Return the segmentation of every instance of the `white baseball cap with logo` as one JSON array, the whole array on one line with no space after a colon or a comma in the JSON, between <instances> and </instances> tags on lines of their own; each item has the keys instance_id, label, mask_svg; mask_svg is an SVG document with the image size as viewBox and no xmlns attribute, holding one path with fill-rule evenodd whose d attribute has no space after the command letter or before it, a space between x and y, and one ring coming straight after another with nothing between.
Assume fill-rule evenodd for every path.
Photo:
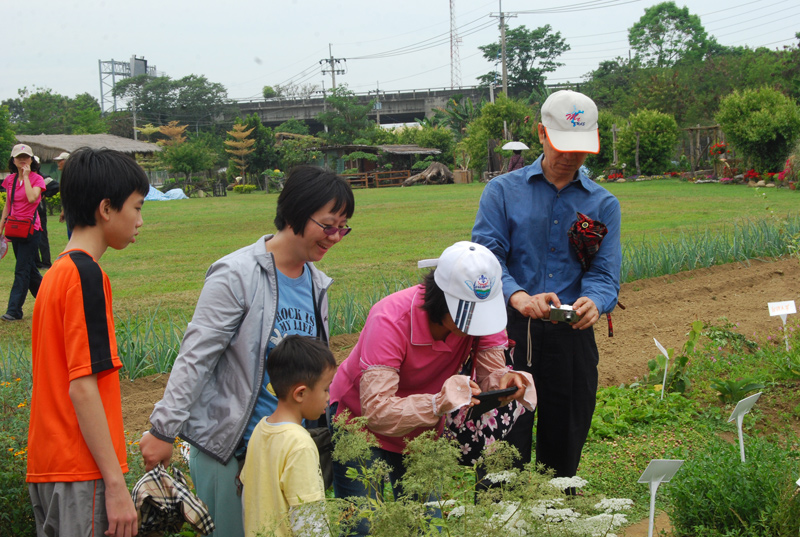
<instances>
[{"instance_id":1,"label":"white baseball cap with logo","mask_svg":"<svg viewBox=\"0 0 800 537\"><path fill-rule=\"evenodd\" d=\"M593 100L581 93L569 90L561 90L551 94L542 105L541 114L541 121L551 145L559 152L583 152L597 154L599 149L598 110Z\"/></svg>"},{"instance_id":2,"label":"white baseball cap with logo","mask_svg":"<svg viewBox=\"0 0 800 537\"><path fill-rule=\"evenodd\" d=\"M16 157L22 154L28 155L33 158L34 154L32 149L28 145L24 144L18 144L13 146L11 153L11 158Z\"/></svg>"},{"instance_id":3,"label":"white baseball cap with logo","mask_svg":"<svg viewBox=\"0 0 800 537\"><path fill-rule=\"evenodd\" d=\"M434 279L436 283L444 293L450 315L459 330L471 336L482 336L494 334L503 330L507 323L506 307L502 289L502 267L492 252L482 245L466 241L460 241L447 248L438 259L423 260L418 263L419 268L435 266Z\"/></svg>"},{"instance_id":4,"label":"white baseball cap with logo","mask_svg":"<svg viewBox=\"0 0 800 537\"><path fill-rule=\"evenodd\" d=\"M65 152L61 152L58 156L53 159L55 161L67 160L69 158L70 154L69 152L63 151Z\"/></svg>"}]
</instances>

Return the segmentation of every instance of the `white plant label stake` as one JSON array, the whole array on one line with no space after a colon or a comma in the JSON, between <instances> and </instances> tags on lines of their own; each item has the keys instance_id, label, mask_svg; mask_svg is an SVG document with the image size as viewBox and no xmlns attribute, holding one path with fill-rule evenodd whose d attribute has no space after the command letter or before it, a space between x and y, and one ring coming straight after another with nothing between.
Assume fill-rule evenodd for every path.
<instances>
[{"instance_id":1,"label":"white plant label stake","mask_svg":"<svg viewBox=\"0 0 800 537\"><path fill-rule=\"evenodd\" d=\"M654 529L655 499L657 490L660 484L669 482L684 462L683 460L674 460L652 459L638 480L639 483L648 483L650 491L650 507L648 537L652 537Z\"/></svg>"},{"instance_id":2,"label":"white plant label stake","mask_svg":"<svg viewBox=\"0 0 800 537\"><path fill-rule=\"evenodd\" d=\"M783 324L783 328L786 351L789 352L789 348L788 335L786 329L787 314L796 314L796 307L795 303L792 299L791 301L776 302L768 303L768 305L770 316L780 316Z\"/></svg>"},{"instance_id":3,"label":"white plant label stake","mask_svg":"<svg viewBox=\"0 0 800 537\"><path fill-rule=\"evenodd\" d=\"M752 408L763 392L760 392L742 399L738 402L728 421L729 422L736 420L739 440L741 462L745 462L745 453L743 441L743 429L742 427L744 415L750 412Z\"/></svg>"},{"instance_id":4,"label":"white plant label stake","mask_svg":"<svg viewBox=\"0 0 800 537\"><path fill-rule=\"evenodd\" d=\"M666 358L665 365L665 369L663 379L662 381L661 400L663 400L667 376L669 356L668 351L654 338L653 338L656 346L659 350Z\"/></svg>"}]
</instances>

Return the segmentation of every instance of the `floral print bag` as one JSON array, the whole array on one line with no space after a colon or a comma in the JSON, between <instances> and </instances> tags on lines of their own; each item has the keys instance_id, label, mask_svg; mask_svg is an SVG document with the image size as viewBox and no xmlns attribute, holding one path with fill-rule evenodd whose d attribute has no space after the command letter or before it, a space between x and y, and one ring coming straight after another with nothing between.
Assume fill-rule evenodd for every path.
<instances>
[{"instance_id":1,"label":"floral print bag","mask_svg":"<svg viewBox=\"0 0 800 537\"><path fill-rule=\"evenodd\" d=\"M459 444L462 454L460 461L462 465L471 466L480 462L483 450L498 440L503 440L511 429L519 416L526 411L524 407L513 400L507 405L489 411L479 416L469 419L470 407L465 406L446 415L443 435L447 438L455 439ZM478 338L472 348L472 352L465 363L460 374L469 376L474 381L476 377L474 362ZM513 347L513 342L509 341L509 347L506 351L508 360L508 355Z\"/></svg>"}]
</instances>

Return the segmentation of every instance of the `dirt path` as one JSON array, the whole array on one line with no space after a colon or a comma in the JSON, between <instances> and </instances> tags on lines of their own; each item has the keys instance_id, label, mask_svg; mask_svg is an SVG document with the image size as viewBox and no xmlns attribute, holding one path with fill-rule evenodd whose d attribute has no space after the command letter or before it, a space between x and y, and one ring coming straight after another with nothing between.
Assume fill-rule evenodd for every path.
<instances>
[{"instance_id":1,"label":"dirt path","mask_svg":"<svg viewBox=\"0 0 800 537\"><path fill-rule=\"evenodd\" d=\"M626 307L625 311L618 308L613 314L614 338L607 338L607 325L604 318L596 324L596 333L600 354L600 385L605 386L629 383L646 371L646 362L658 354L653 342L654 336L666 347L681 348L692 321L697 320L719 324L721 316L738 325L739 332L748 337L763 337L780 332L781 319L767 315L767 302L800 299L800 264L795 258L771 262L752 261L747 265L736 263L629 283L622 286L620 300ZM122 383L123 415L128 432L143 431L149 428L148 418L154 403L161 399L168 375L161 375ZM332 346L339 362L345 358L357 339L357 334L332 337ZM647 536L648 520L626 528L624 535L628 537ZM668 518L663 514L655 521L656 532L668 528Z\"/></svg>"}]
</instances>

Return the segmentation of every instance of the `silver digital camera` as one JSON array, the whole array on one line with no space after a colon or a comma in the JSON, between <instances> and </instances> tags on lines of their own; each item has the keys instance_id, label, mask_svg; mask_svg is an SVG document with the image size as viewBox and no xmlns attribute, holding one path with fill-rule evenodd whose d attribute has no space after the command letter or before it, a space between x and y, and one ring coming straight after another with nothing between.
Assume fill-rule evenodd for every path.
<instances>
[{"instance_id":1,"label":"silver digital camera","mask_svg":"<svg viewBox=\"0 0 800 537\"><path fill-rule=\"evenodd\" d=\"M551 306L549 320L552 321L562 322L572 324L580 320L580 317L571 305L565 305L563 304L559 307Z\"/></svg>"}]
</instances>

